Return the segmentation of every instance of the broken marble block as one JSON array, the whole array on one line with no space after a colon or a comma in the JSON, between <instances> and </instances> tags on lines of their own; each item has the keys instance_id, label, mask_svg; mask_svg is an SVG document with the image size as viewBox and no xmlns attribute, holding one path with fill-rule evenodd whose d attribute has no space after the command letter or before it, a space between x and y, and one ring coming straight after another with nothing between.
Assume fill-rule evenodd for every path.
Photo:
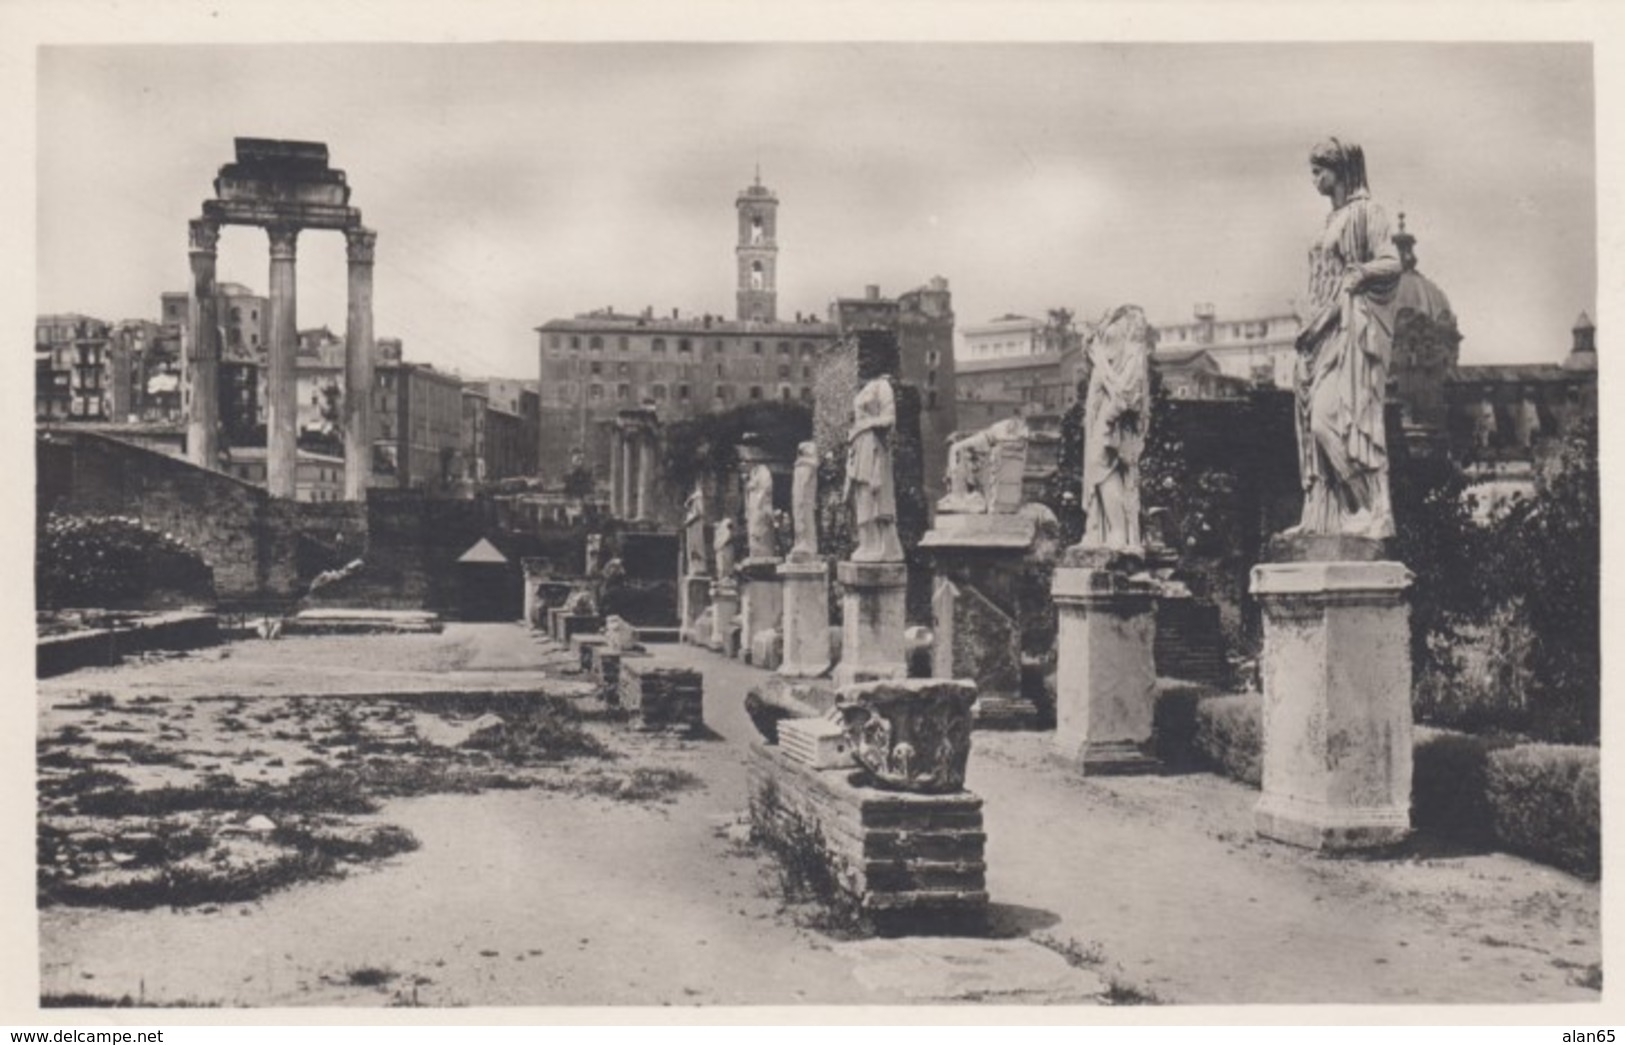
<instances>
[{"instance_id":1,"label":"broken marble block","mask_svg":"<svg viewBox=\"0 0 1625 1045\"><path fill-rule=\"evenodd\" d=\"M837 707L857 761L875 787L926 793L950 793L963 789L971 739L971 708L977 693L974 683L963 680L927 679L889 679L840 687Z\"/></svg>"}]
</instances>

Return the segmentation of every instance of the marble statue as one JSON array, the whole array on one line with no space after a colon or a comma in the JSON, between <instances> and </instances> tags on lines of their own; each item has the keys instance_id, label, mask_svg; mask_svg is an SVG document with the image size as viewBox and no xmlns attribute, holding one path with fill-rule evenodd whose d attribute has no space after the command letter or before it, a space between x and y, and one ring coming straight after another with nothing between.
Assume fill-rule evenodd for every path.
<instances>
[{"instance_id":1,"label":"marble statue","mask_svg":"<svg viewBox=\"0 0 1625 1045\"><path fill-rule=\"evenodd\" d=\"M948 456L948 493L938 501L939 512L980 513L1014 511L1021 503L1021 487L1029 430L1023 418L1009 418L995 423L980 431L950 440Z\"/></svg>"},{"instance_id":2,"label":"marble statue","mask_svg":"<svg viewBox=\"0 0 1625 1045\"><path fill-rule=\"evenodd\" d=\"M1309 253L1309 297L1311 317L1298 337L1295 382L1300 475L1304 498L1302 520L1288 534L1353 536L1380 539L1394 535L1384 425L1384 398L1394 326L1394 301L1402 264L1385 211L1370 198L1363 151L1358 145L1332 138L1316 146L1310 154L1310 171L1316 190L1330 200L1331 210Z\"/></svg>"},{"instance_id":3,"label":"marble statue","mask_svg":"<svg viewBox=\"0 0 1625 1045\"><path fill-rule=\"evenodd\" d=\"M691 576L706 575L708 563L705 542L705 500L702 485L698 481L684 503L684 534L686 574Z\"/></svg>"},{"instance_id":4,"label":"marble statue","mask_svg":"<svg viewBox=\"0 0 1625 1045\"><path fill-rule=\"evenodd\" d=\"M733 577L735 561L733 520L726 517L716 525L713 543L713 547L716 569L716 575L719 581L731 581Z\"/></svg>"},{"instance_id":5,"label":"marble statue","mask_svg":"<svg viewBox=\"0 0 1625 1045\"><path fill-rule=\"evenodd\" d=\"M749 559L773 559L777 557L777 545L775 533L775 516L773 502L773 480L770 469L764 464L757 463L750 470L746 483L745 498L746 502L745 511L747 542L747 554Z\"/></svg>"},{"instance_id":6,"label":"marble statue","mask_svg":"<svg viewBox=\"0 0 1625 1045\"><path fill-rule=\"evenodd\" d=\"M896 423L895 399L889 375L882 375L866 383L854 399L854 422L849 434L846 474L845 499L852 505L856 543L850 559L854 562L902 562L904 557L896 529L896 493L889 436Z\"/></svg>"},{"instance_id":7,"label":"marble statue","mask_svg":"<svg viewBox=\"0 0 1625 1045\"><path fill-rule=\"evenodd\" d=\"M1134 550L1142 546L1140 462L1148 431L1150 399L1150 360L1154 336L1140 307L1126 304L1106 314L1090 336L1085 348L1088 376L1085 394L1082 494L1086 523L1080 547Z\"/></svg>"},{"instance_id":8,"label":"marble statue","mask_svg":"<svg viewBox=\"0 0 1625 1045\"><path fill-rule=\"evenodd\" d=\"M794 542L790 554L791 561L805 562L815 560L818 551L817 514L818 471L819 463L817 444L811 440L799 444L792 480L792 515Z\"/></svg>"},{"instance_id":9,"label":"marble statue","mask_svg":"<svg viewBox=\"0 0 1625 1045\"><path fill-rule=\"evenodd\" d=\"M591 577L599 575L603 553L603 537L599 534L589 534L586 539L584 575Z\"/></svg>"}]
</instances>

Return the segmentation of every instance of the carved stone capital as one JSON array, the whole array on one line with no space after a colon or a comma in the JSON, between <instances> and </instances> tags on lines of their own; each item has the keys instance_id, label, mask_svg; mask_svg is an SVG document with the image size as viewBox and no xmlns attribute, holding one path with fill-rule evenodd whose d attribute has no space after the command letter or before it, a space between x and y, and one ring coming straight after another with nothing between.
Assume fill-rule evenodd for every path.
<instances>
[{"instance_id":1,"label":"carved stone capital","mask_svg":"<svg viewBox=\"0 0 1625 1045\"><path fill-rule=\"evenodd\" d=\"M299 226L290 224L275 224L265 226L270 245L270 256L272 260L286 260L291 261L296 258L296 243L298 235L301 230Z\"/></svg>"},{"instance_id":2,"label":"carved stone capital","mask_svg":"<svg viewBox=\"0 0 1625 1045\"><path fill-rule=\"evenodd\" d=\"M357 226L345 230L348 260L352 264L373 264L374 256L377 233L373 230Z\"/></svg>"},{"instance_id":3,"label":"carved stone capital","mask_svg":"<svg viewBox=\"0 0 1625 1045\"><path fill-rule=\"evenodd\" d=\"M206 219L194 219L189 222L189 247L191 253L210 254L216 253L220 230L217 223Z\"/></svg>"}]
</instances>

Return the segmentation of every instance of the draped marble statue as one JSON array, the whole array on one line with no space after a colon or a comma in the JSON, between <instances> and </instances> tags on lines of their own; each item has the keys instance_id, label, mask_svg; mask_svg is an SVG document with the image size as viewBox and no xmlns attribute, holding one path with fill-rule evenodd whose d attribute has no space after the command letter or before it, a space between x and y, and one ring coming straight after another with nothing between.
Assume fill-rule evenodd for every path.
<instances>
[{"instance_id":1,"label":"draped marble statue","mask_svg":"<svg viewBox=\"0 0 1625 1045\"><path fill-rule=\"evenodd\" d=\"M1126 304L1106 314L1090 336L1085 349L1088 374L1085 396L1082 499L1087 518L1080 548L1137 549L1143 545L1141 518L1140 463L1148 432L1150 400L1150 360L1154 335L1140 307Z\"/></svg>"},{"instance_id":2,"label":"draped marble statue","mask_svg":"<svg viewBox=\"0 0 1625 1045\"><path fill-rule=\"evenodd\" d=\"M808 441L799 444L792 480L792 520L794 531L794 542L790 554L791 561L804 562L815 560L818 551L817 514L818 470L819 462L816 442Z\"/></svg>"},{"instance_id":3,"label":"draped marble statue","mask_svg":"<svg viewBox=\"0 0 1625 1045\"><path fill-rule=\"evenodd\" d=\"M772 559L777 557L773 496L773 481L770 469L765 464L757 463L751 469L747 478L745 494L745 518L747 538L747 557L751 559Z\"/></svg>"},{"instance_id":4,"label":"draped marble statue","mask_svg":"<svg viewBox=\"0 0 1625 1045\"><path fill-rule=\"evenodd\" d=\"M854 422L849 433L846 474L845 499L852 506L856 545L851 555L851 562L901 562L905 559L896 529L896 494L890 441L896 418L895 398L889 375L882 375L871 380L860 389L854 400Z\"/></svg>"},{"instance_id":5,"label":"draped marble statue","mask_svg":"<svg viewBox=\"0 0 1625 1045\"><path fill-rule=\"evenodd\" d=\"M726 517L716 525L713 543L713 548L717 579L724 582L731 581L734 575L735 557L733 520Z\"/></svg>"},{"instance_id":6,"label":"draped marble statue","mask_svg":"<svg viewBox=\"0 0 1625 1045\"><path fill-rule=\"evenodd\" d=\"M948 492L937 504L938 512L986 513L1015 511L1021 503L1027 444L1030 434L1027 424L1022 418L1009 418L995 423L980 431L950 441L948 455Z\"/></svg>"},{"instance_id":7,"label":"draped marble statue","mask_svg":"<svg viewBox=\"0 0 1625 1045\"><path fill-rule=\"evenodd\" d=\"M1379 539L1394 536L1384 424L1384 397L1394 329L1394 299L1402 266L1385 211L1370 198L1363 151L1358 145L1332 138L1315 147L1309 159L1315 189L1330 200L1331 210L1309 253L1309 297L1311 316L1297 340L1295 385L1301 485L1304 493L1302 520L1288 534L1353 536Z\"/></svg>"},{"instance_id":8,"label":"draped marble statue","mask_svg":"<svg viewBox=\"0 0 1625 1045\"><path fill-rule=\"evenodd\" d=\"M684 534L686 569L687 575L703 575L707 573L708 559L705 544L705 501L703 487L697 482L685 502L684 509Z\"/></svg>"}]
</instances>

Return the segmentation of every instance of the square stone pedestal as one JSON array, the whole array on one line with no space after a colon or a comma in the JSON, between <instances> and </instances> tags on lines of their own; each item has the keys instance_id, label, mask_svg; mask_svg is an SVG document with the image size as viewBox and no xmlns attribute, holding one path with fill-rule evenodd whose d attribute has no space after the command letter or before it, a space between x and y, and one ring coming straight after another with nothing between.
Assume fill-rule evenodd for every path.
<instances>
[{"instance_id":1,"label":"square stone pedestal","mask_svg":"<svg viewBox=\"0 0 1625 1045\"><path fill-rule=\"evenodd\" d=\"M710 635L708 629L703 635L696 630L702 614L709 607L712 578L704 574L689 574L682 579L679 591L680 604L679 608L680 638L684 641L700 645L709 645Z\"/></svg>"},{"instance_id":2,"label":"square stone pedestal","mask_svg":"<svg viewBox=\"0 0 1625 1045\"><path fill-rule=\"evenodd\" d=\"M708 644L711 649L728 655L732 654L731 643L739 609L739 590L735 581L730 578L719 580L712 584L710 589L711 629Z\"/></svg>"},{"instance_id":3,"label":"square stone pedestal","mask_svg":"<svg viewBox=\"0 0 1625 1045\"><path fill-rule=\"evenodd\" d=\"M1058 610L1057 720L1054 757L1087 775L1152 772L1160 765L1143 751L1152 735L1156 680L1154 658L1155 620L1153 583L1136 580L1118 570L1061 565L1055 569L1052 590Z\"/></svg>"},{"instance_id":4,"label":"square stone pedestal","mask_svg":"<svg viewBox=\"0 0 1625 1045\"><path fill-rule=\"evenodd\" d=\"M831 658L829 631L828 568L822 561L804 562L786 561L776 568L781 587L783 658L777 672L784 677L819 677L829 670Z\"/></svg>"},{"instance_id":5,"label":"square stone pedestal","mask_svg":"<svg viewBox=\"0 0 1625 1045\"><path fill-rule=\"evenodd\" d=\"M753 662L752 653L758 634L780 628L782 613L782 595L777 573L780 560L773 558L744 560L739 567L741 582L741 628L740 655L748 664Z\"/></svg>"},{"instance_id":6,"label":"square stone pedestal","mask_svg":"<svg viewBox=\"0 0 1625 1045\"><path fill-rule=\"evenodd\" d=\"M1389 845L1409 834L1412 773L1411 675L1408 610L1403 598L1412 576L1402 563L1385 561L1329 561L1261 564L1252 570L1251 591L1262 607L1264 627L1261 667L1263 695L1263 794L1255 810L1255 830L1265 837L1315 849L1346 850Z\"/></svg>"},{"instance_id":7,"label":"square stone pedestal","mask_svg":"<svg viewBox=\"0 0 1625 1045\"><path fill-rule=\"evenodd\" d=\"M907 676L905 629L907 570L904 563L861 563L848 561L838 563L837 575L844 588L842 599L842 661L836 668L834 677L837 686Z\"/></svg>"}]
</instances>

